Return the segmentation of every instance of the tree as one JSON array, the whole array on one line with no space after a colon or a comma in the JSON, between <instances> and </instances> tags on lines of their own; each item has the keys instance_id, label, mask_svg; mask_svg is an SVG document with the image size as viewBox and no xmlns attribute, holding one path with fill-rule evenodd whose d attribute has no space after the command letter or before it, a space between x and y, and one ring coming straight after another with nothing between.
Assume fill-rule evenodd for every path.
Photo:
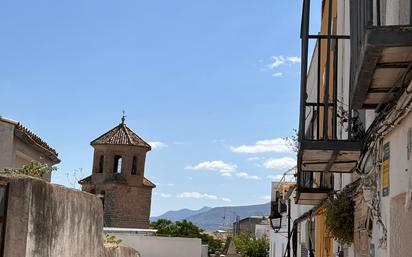
<instances>
[{"instance_id":1,"label":"tree","mask_svg":"<svg viewBox=\"0 0 412 257\"><path fill-rule=\"evenodd\" d=\"M161 235L174 236L176 233L176 226L172 221L165 219L160 219L155 222L153 222L150 224L150 228L155 229L157 230L157 234Z\"/></svg>"},{"instance_id":2,"label":"tree","mask_svg":"<svg viewBox=\"0 0 412 257\"><path fill-rule=\"evenodd\" d=\"M245 233L241 233L240 235L234 237L234 242L237 250L241 255L243 257L268 257L269 253L269 245L268 241L264 238L257 238L253 235Z\"/></svg>"},{"instance_id":3,"label":"tree","mask_svg":"<svg viewBox=\"0 0 412 257\"><path fill-rule=\"evenodd\" d=\"M223 245L223 241L216 239L210 235L206 234L203 230L198 227L191 222L186 220L178 221L174 223L172 221L165 219L160 219L150 224L150 228L157 230L157 234L162 235L177 237L196 238L200 238L203 244L207 244L209 248L209 252L213 253L221 250Z\"/></svg>"},{"instance_id":4,"label":"tree","mask_svg":"<svg viewBox=\"0 0 412 257\"><path fill-rule=\"evenodd\" d=\"M223 241L219 239L216 239L212 236L205 233L202 233L200 237L202 241L203 244L207 244L209 248L209 253L214 253L217 251L221 251L223 247Z\"/></svg>"}]
</instances>

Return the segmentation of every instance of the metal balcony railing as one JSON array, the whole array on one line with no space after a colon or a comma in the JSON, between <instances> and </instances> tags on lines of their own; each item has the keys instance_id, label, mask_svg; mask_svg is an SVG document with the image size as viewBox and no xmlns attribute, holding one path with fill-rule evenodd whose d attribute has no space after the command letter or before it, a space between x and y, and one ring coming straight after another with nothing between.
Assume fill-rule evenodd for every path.
<instances>
[{"instance_id":1,"label":"metal balcony railing","mask_svg":"<svg viewBox=\"0 0 412 257\"><path fill-rule=\"evenodd\" d=\"M299 128L298 138L299 142L298 165L298 172L304 171L309 172L351 172L355 166L361 145L360 140L362 129L361 119L357 116L353 117L354 112L349 101L349 83L345 84L341 78L350 78L349 69L342 69L345 65L344 58L340 58L340 49L348 49L350 44L350 35L338 35L336 31L336 20L333 21L333 12L336 8L337 0L325 0L322 15L322 25L321 32L315 35L309 33L310 15L310 0L304 0L303 5L301 35L301 59L301 94ZM309 47L314 47L313 54L309 59Z\"/></svg>"},{"instance_id":2,"label":"metal balcony railing","mask_svg":"<svg viewBox=\"0 0 412 257\"><path fill-rule=\"evenodd\" d=\"M348 98L342 95L349 92L339 92L338 87L338 77L350 74L338 74L338 66L343 65L340 61L339 56L339 45L350 40L350 35L336 35L332 30L332 10L334 1L330 0L328 7L328 20L327 33L314 35L309 34L310 0L304 0L304 4L302 17L301 38L302 47L301 50L302 61L301 68L301 96L299 141L308 140L338 140L345 139L349 140L353 137L351 128L352 122L352 112L349 107L349 104L339 100ZM314 51L311 59L309 59L309 45L314 45ZM346 128L342 131L338 126Z\"/></svg>"},{"instance_id":3,"label":"metal balcony railing","mask_svg":"<svg viewBox=\"0 0 412 257\"><path fill-rule=\"evenodd\" d=\"M297 174L297 190L296 201L298 204L302 204L317 205L326 198L329 192L333 191L334 188L333 173L311 172L302 171Z\"/></svg>"},{"instance_id":4,"label":"metal balcony railing","mask_svg":"<svg viewBox=\"0 0 412 257\"><path fill-rule=\"evenodd\" d=\"M350 5L351 54L351 100L353 108L376 108L383 103L388 102L394 94L400 91L400 86L395 84L399 79L399 74L402 74L409 66L411 59L407 57L411 51L412 41L412 3L408 0L351 0Z\"/></svg>"},{"instance_id":5,"label":"metal balcony railing","mask_svg":"<svg viewBox=\"0 0 412 257\"><path fill-rule=\"evenodd\" d=\"M298 188L308 191L315 190L324 190L328 191L333 190L333 174L329 174L321 173L316 174L315 172L300 172L298 175Z\"/></svg>"}]
</instances>

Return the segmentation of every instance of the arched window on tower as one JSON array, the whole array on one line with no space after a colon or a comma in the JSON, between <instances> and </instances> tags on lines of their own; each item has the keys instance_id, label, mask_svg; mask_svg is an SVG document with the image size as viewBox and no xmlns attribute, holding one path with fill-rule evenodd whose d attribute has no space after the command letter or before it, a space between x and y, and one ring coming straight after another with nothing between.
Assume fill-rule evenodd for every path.
<instances>
[{"instance_id":1,"label":"arched window on tower","mask_svg":"<svg viewBox=\"0 0 412 257\"><path fill-rule=\"evenodd\" d=\"M99 161L99 168L98 173L103 173L104 161L104 155L101 155Z\"/></svg>"},{"instance_id":2,"label":"arched window on tower","mask_svg":"<svg viewBox=\"0 0 412 257\"><path fill-rule=\"evenodd\" d=\"M137 171L137 160L136 156L134 156L132 162L132 169L131 173L132 175L136 175Z\"/></svg>"},{"instance_id":3,"label":"arched window on tower","mask_svg":"<svg viewBox=\"0 0 412 257\"><path fill-rule=\"evenodd\" d=\"M121 173L122 165L122 156L118 155L115 155L114 160L114 164L113 173Z\"/></svg>"}]
</instances>

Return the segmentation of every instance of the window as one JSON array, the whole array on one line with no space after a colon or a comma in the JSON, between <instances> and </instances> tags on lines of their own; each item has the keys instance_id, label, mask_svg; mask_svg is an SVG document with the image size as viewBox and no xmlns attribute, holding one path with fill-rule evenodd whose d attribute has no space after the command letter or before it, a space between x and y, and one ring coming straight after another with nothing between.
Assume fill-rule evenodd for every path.
<instances>
[{"instance_id":1,"label":"window","mask_svg":"<svg viewBox=\"0 0 412 257\"><path fill-rule=\"evenodd\" d=\"M132 175L136 175L137 170L136 165L137 167L137 159L135 155L133 158L132 165L132 169L131 173Z\"/></svg>"},{"instance_id":2,"label":"window","mask_svg":"<svg viewBox=\"0 0 412 257\"><path fill-rule=\"evenodd\" d=\"M7 185L5 184L0 184L0 256L3 256L4 241L5 225L6 221L7 205Z\"/></svg>"},{"instance_id":3,"label":"window","mask_svg":"<svg viewBox=\"0 0 412 257\"><path fill-rule=\"evenodd\" d=\"M99 168L98 173L103 173L104 161L104 157L105 156L101 155L99 161Z\"/></svg>"},{"instance_id":4,"label":"window","mask_svg":"<svg viewBox=\"0 0 412 257\"><path fill-rule=\"evenodd\" d=\"M122 168L122 156L119 155L115 155L114 160L114 164L113 173L120 173Z\"/></svg>"}]
</instances>

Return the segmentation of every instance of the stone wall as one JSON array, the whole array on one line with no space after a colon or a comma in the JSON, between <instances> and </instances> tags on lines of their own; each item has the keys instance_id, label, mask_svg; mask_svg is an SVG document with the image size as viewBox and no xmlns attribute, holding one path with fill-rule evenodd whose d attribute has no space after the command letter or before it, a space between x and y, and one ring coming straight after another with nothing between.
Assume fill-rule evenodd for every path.
<instances>
[{"instance_id":1,"label":"stone wall","mask_svg":"<svg viewBox=\"0 0 412 257\"><path fill-rule=\"evenodd\" d=\"M96 193L103 191L105 192L104 207L104 226L109 227L136 228L149 228L149 222L152 188L144 186L140 186L138 187L119 184L107 184L96 187Z\"/></svg>"},{"instance_id":2,"label":"stone wall","mask_svg":"<svg viewBox=\"0 0 412 257\"><path fill-rule=\"evenodd\" d=\"M50 184L42 180L24 176L7 176L1 175L0 181L8 183L8 202L7 211L4 255L10 257L45 257L100 256L104 253L102 231L103 226L102 209L100 201L94 196L90 194L56 185Z\"/></svg>"},{"instance_id":3,"label":"stone wall","mask_svg":"<svg viewBox=\"0 0 412 257\"><path fill-rule=\"evenodd\" d=\"M106 249L103 244L103 213L101 201L91 194L57 185L50 184L40 179L19 175L2 175L0 177L0 183L8 185L8 192L4 256L11 257L71 257L76 256L99 257L139 257L138 253L134 250L121 247L117 250Z\"/></svg>"},{"instance_id":4,"label":"stone wall","mask_svg":"<svg viewBox=\"0 0 412 257\"><path fill-rule=\"evenodd\" d=\"M143 180L145 169L146 149L141 147L122 145L96 145L92 147L96 150L94 152L93 161L92 182L95 184L104 183L108 179L110 180L113 174L115 173L113 169L114 167L114 158L116 154L122 156L121 171L122 176L126 179L129 185L133 185L137 186L141 185ZM131 175L132 167L132 163L133 157L137 157L136 168L136 175ZM99 173L100 156L104 156L103 173Z\"/></svg>"},{"instance_id":5,"label":"stone wall","mask_svg":"<svg viewBox=\"0 0 412 257\"><path fill-rule=\"evenodd\" d=\"M139 253L135 250L131 248L123 246L105 246L105 257L141 257Z\"/></svg>"}]
</instances>

